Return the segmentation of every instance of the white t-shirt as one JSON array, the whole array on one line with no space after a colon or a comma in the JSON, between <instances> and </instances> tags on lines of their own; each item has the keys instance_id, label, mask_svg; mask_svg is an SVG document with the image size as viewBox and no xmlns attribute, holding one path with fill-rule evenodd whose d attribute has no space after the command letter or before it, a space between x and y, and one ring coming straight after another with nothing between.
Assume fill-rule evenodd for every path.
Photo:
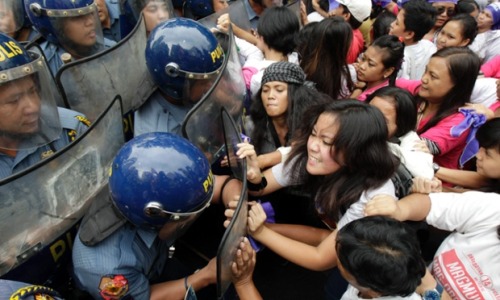
<instances>
[{"instance_id":1,"label":"white t-shirt","mask_svg":"<svg viewBox=\"0 0 500 300\"><path fill-rule=\"evenodd\" d=\"M454 231L442 243L435 255L432 266L432 272L435 277L453 299L500 299L500 240L497 234L497 227L500 223L500 195L495 193L485 193L474 191L463 193L434 193L429 195L431 200L431 209L426 219L427 223L443 230Z\"/></svg>"},{"instance_id":2,"label":"white t-shirt","mask_svg":"<svg viewBox=\"0 0 500 300\"><path fill-rule=\"evenodd\" d=\"M400 70L397 77L406 79L415 80L420 80L425 71L425 68L431 57L436 51L436 46L430 41L425 39L421 39L418 43L404 48L404 59Z\"/></svg>"},{"instance_id":3,"label":"white t-shirt","mask_svg":"<svg viewBox=\"0 0 500 300\"><path fill-rule=\"evenodd\" d=\"M420 151L414 150L414 145L419 141L421 141L419 137L415 131L410 131L405 135L399 138L401 142L400 145L393 143L388 143L391 150L395 155L399 157L401 161L411 173L415 177L422 177L431 180L434 176L434 172L432 166L433 161L433 157L431 154Z\"/></svg>"},{"instance_id":4,"label":"white t-shirt","mask_svg":"<svg viewBox=\"0 0 500 300\"><path fill-rule=\"evenodd\" d=\"M493 58L500 53L500 30L490 30L485 32L484 32L477 35L473 43L468 47L473 51L483 60L483 64Z\"/></svg>"},{"instance_id":5,"label":"white t-shirt","mask_svg":"<svg viewBox=\"0 0 500 300\"><path fill-rule=\"evenodd\" d=\"M478 78L475 83L471 96L470 103L477 103L482 104L487 107L491 106L493 104L497 101L496 87L496 83L497 79L495 78Z\"/></svg>"},{"instance_id":6,"label":"white t-shirt","mask_svg":"<svg viewBox=\"0 0 500 300\"><path fill-rule=\"evenodd\" d=\"M364 208L368 201L372 198L377 195L382 194L390 195L395 197L395 189L393 183L389 178L383 185L378 188L365 191L361 195L359 200L351 205L340 219L337 226L338 230L350 222L364 217ZM272 167L272 172L275 179L277 183L283 187L300 184L300 182L293 182L289 174L292 174L291 167L293 162L284 167L283 163L278 164Z\"/></svg>"},{"instance_id":7,"label":"white t-shirt","mask_svg":"<svg viewBox=\"0 0 500 300\"><path fill-rule=\"evenodd\" d=\"M359 290L358 290L354 287L351 285L349 285L346 291L342 296L341 300L365 300L365 298L361 298L359 295ZM422 297L415 293L414 293L409 296L405 297L397 296L387 296L375 298L371 298L376 300L378 299L381 300L401 300L405 299L412 300L422 300Z\"/></svg>"}]
</instances>

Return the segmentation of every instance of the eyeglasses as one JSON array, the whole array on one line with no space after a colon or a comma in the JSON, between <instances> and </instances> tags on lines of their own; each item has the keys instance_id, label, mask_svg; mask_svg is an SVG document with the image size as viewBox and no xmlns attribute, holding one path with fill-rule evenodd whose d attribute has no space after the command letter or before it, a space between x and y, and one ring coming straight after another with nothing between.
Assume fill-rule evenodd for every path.
<instances>
[{"instance_id":1,"label":"eyeglasses","mask_svg":"<svg viewBox=\"0 0 500 300\"><path fill-rule=\"evenodd\" d=\"M443 6L439 6L435 7L437 11L438 15L440 15L444 12L446 11L447 16L451 17L455 15L456 13L454 8L447 8Z\"/></svg>"}]
</instances>

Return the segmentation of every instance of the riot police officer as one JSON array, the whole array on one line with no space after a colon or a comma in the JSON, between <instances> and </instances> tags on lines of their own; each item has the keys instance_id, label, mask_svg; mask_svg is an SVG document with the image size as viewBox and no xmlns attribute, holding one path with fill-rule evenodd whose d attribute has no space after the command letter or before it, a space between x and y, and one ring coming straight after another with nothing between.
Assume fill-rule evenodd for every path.
<instances>
[{"instance_id":1,"label":"riot police officer","mask_svg":"<svg viewBox=\"0 0 500 300\"><path fill-rule=\"evenodd\" d=\"M73 252L74 271L77 284L96 299L152 299L180 299L185 295L187 290L197 290L216 282L215 259L211 260L204 268L193 274L177 274L172 277L164 275L172 271L171 262L168 258L169 248L172 244L208 206L216 189L209 163L201 151L185 139L173 134L156 132L135 137L121 148L114 160L110 169L109 186L111 202L124 221L111 232L103 224L108 220L96 219L98 225L91 228L87 227L85 220L75 241ZM105 232L86 232L101 228ZM98 241L94 241L99 234Z\"/></svg>"},{"instance_id":2,"label":"riot police officer","mask_svg":"<svg viewBox=\"0 0 500 300\"><path fill-rule=\"evenodd\" d=\"M211 87L222 70L224 55L222 48L211 31L197 22L190 19L174 18L158 25L149 36L145 52L147 67L158 89L135 113L134 133L137 135L148 132L160 131L180 134L182 121L187 113L203 96Z\"/></svg>"},{"instance_id":3,"label":"riot police officer","mask_svg":"<svg viewBox=\"0 0 500 300\"><path fill-rule=\"evenodd\" d=\"M28 51L15 40L1 33L0 36L0 179L24 169L50 156L67 145L85 131L90 124L86 118L79 113L63 108L57 108L56 103L57 92L47 67L41 55Z\"/></svg>"},{"instance_id":4,"label":"riot police officer","mask_svg":"<svg viewBox=\"0 0 500 300\"><path fill-rule=\"evenodd\" d=\"M122 25L122 35L127 34L133 29L140 18L141 13L142 14L145 22L146 32L147 36L160 23L174 17L174 10L170 0L121 0L121 10L124 17Z\"/></svg>"},{"instance_id":5,"label":"riot police officer","mask_svg":"<svg viewBox=\"0 0 500 300\"><path fill-rule=\"evenodd\" d=\"M80 0L68 1L46 0L25 0L25 7L29 18L34 26L47 41L40 45L47 59L48 64L54 76L57 71L65 62L90 56L112 46L115 42L104 38L98 14L97 4L92 0Z\"/></svg>"}]
</instances>

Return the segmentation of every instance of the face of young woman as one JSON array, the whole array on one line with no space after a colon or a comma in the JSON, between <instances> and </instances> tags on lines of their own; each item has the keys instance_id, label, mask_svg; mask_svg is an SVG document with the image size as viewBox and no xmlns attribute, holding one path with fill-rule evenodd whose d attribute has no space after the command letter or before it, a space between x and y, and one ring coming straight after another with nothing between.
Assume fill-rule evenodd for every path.
<instances>
[{"instance_id":1,"label":"face of young woman","mask_svg":"<svg viewBox=\"0 0 500 300\"><path fill-rule=\"evenodd\" d=\"M481 147L476 155L477 160L476 161L477 172L482 175L491 179L500 179L500 152L496 149L492 148L486 149L483 147Z\"/></svg>"},{"instance_id":2,"label":"face of young woman","mask_svg":"<svg viewBox=\"0 0 500 300\"><path fill-rule=\"evenodd\" d=\"M452 16L455 14L455 4L451 2L435 2L431 4L437 9L438 13L437 17L436 18L435 27L439 28L443 26L446 21Z\"/></svg>"},{"instance_id":3,"label":"face of young woman","mask_svg":"<svg viewBox=\"0 0 500 300\"><path fill-rule=\"evenodd\" d=\"M357 74L357 78L359 81L366 82L369 86L370 84L374 85L383 81L393 72L385 68L383 61L384 50L377 47L370 46L361 56L358 60Z\"/></svg>"},{"instance_id":4,"label":"face of young woman","mask_svg":"<svg viewBox=\"0 0 500 300\"><path fill-rule=\"evenodd\" d=\"M463 26L460 22L456 21L449 21L442 29L438 35L437 42L437 49L439 50L444 48L457 46L462 47L467 46L470 40L464 38L462 34L463 30Z\"/></svg>"},{"instance_id":5,"label":"face of young woman","mask_svg":"<svg viewBox=\"0 0 500 300\"><path fill-rule=\"evenodd\" d=\"M422 77L421 81L422 83L418 94L425 99L431 103L440 103L445 95L453 88L454 84L450 76L448 69L448 64L446 58L436 57L432 57L426 67L425 73Z\"/></svg>"},{"instance_id":6,"label":"face of young woman","mask_svg":"<svg viewBox=\"0 0 500 300\"><path fill-rule=\"evenodd\" d=\"M396 109L392 101L389 100L381 97L375 97L370 101L370 105L377 107L382 113L386 122L388 129L388 136L389 138L393 137L396 132L397 128L396 119Z\"/></svg>"},{"instance_id":7,"label":"face of young woman","mask_svg":"<svg viewBox=\"0 0 500 300\"><path fill-rule=\"evenodd\" d=\"M333 159L332 154L333 141L338 131L338 125L335 124L335 116L331 114L323 113L319 117L310 135L307 143L308 155L308 159L306 167L307 172L312 175L326 175L334 173L340 169L340 165Z\"/></svg>"},{"instance_id":8,"label":"face of young woman","mask_svg":"<svg viewBox=\"0 0 500 300\"><path fill-rule=\"evenodd\" d=\"M272 117L280 117L285 115L287 111L288 105L288 84L283 82L277 81L266 82L262 87L261 96L262 102L268 116Z\"/></svg>"}]
</instances>

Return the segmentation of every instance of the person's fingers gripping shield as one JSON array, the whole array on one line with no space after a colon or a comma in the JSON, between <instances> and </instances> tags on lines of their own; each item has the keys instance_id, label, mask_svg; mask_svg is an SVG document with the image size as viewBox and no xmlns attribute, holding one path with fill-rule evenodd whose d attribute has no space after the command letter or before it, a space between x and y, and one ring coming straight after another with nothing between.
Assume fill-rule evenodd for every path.
<instances>
[{"instance_id":1,"label":"person's fingers gripping shield","mask_svg":"<svg viewBox=\"0 0 500 300\"><path fill-rule=\"evenodd\" d=\"M29 18L34 26L49 42L60 45L77 58L86 57L101 51L104 49L104 40L101 25L98 14L97 6L93 0L73 0L69 1L51 0L25 0L25 8Z\"/></svg>"},{"instance_id":2,"label":"person's fingers gripping shield","mask_svg":"<svg viewBox=\"0 0 500 300\"><path fill-rule=\"evenodd\" d=\"M17 31L23 27L24 19L24 12L21 0L0 0L0 32L8 34L10 36L15 38Z\"/></svg>"},{"instance_id":3,"label":"person's fingers gripping shield","mask_svg":"<svg viewBox=\"0 0 500 300\"><path fill-rule=\"evenodd\" d=\"M0 34L0 148L14 150L35 148L50 143L59 137L62 131L55 101L56 90L48 69L41 55L26 50L18 42L4 34Z\"/></svg>"},{"instance_id":4,"label":"person's fingers gripping shield","mask_svg":"<svg viewBox=\"0 0 500 300\"><path fill-rule=\"evenodd\" d=\"M157 132L140 135L134 138L123 146L116 156L110 170L109 187L112 201L126 219L136 226L158 230L161 238L166 240L177 234L179 230L186 229L210 203L213 193L214 182L209 163L201 151L186 139L170 133Z\"/></svg>"},{"instance_id":5,"label":"person's fingers gripping shield","mask_svg":"<svg viewBox=\"0 0 500 300\"><path fill-rule=\"evenodd\" d=\"M145 51L147 67L155 83L165 95L174 99L194 103L200 100L204 94L208 91L221 71L224 59L224 51L211 31L199 23L190 19L174 18L158 25L150 34Z\"/></svg>"}]
</instances>

